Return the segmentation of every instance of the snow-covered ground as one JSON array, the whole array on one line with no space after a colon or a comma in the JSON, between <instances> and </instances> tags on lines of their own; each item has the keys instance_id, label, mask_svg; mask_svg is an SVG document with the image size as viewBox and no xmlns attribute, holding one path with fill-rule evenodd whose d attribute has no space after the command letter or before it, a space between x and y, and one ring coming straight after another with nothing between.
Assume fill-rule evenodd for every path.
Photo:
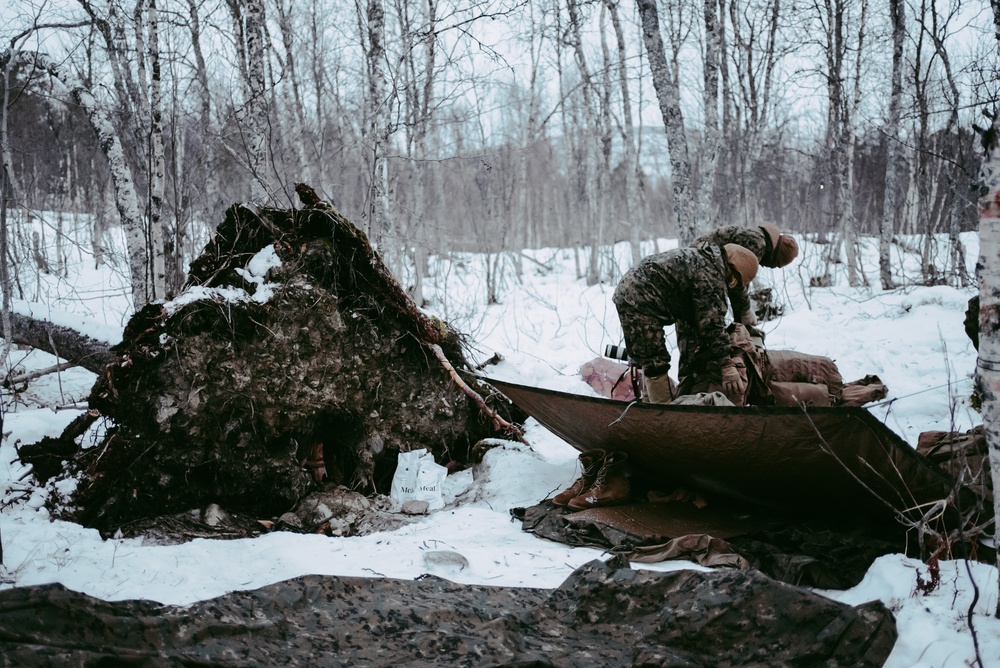
<instances>
[{"instance_id":1,"label":"snow-covered ground","mask_svg":"<svg viewBox=\"0 0 1000 668\"><path fill-rule=\"evenodd\" d=\"M603 555L599 550L566 546L535 538L510 521L509 508L530 505L569 485L577 475L577 452L531 420L526 426L527 446L514 443L487 453L484 476L474 481L468 471L450 477L445 485L449 506L398 530L363 537L333 538L280 532L238 541L195 540L178 546L148 545L137 539L102 540L95 531L51 518L43 505L50 490L34 488L28 470L17 461L15 446L57 433L79 413L72 406L86 397L95 376L75 368L32 383L19 395L3 392L5 438L0 446L0 533L3 543L2 586L9 587L55 582L109 601L139 598L180 605L309 573L407 578L430 572L459 582L511 586L556 587L575 567ZM968 404L977 354L963 331L964 309L973 289L907 286L891 291L847 287L844 265L831 265L833 288L808 288L809 278L825 273L822 257L827 247L801 239L801 258L783 270L762 269L758 281L774 288L785 315L764 325L768 346L832 357L847 381L876 373L890 388L889 398L869 409L912 445L921 431L970 428L981 421ZM610 297L628 251L618 246L607 257L617 267L608 282L589 287L575 276L573 251L554 249L527 252L531 259L506 257L499 303L486 308L485 259L475 255L454 256L436 263L426 284L432 311L469 335L481 359L499 352L505 360L489 372L523 383L587 394L593 393L579 378L579 368L611 343L621 343L620 329ZM997 605L997 572L994 566L956 561L942 563L942 587L928 595L916 591L917 573L927 573L920 561L892 554L877 560L862 583L847 592L821 592L851 605L879 598L895 612L900 636L886 666L974 666L976 655L967 618L975 590L980 595L972 617L984 666L1000 666L1000 621L991 616ZM82 328L93 336L112 340L119 336L128 311L127 294L82 254L72 278L39 277L34 303L18 302L16 308ZM14 352L11 361L27 369L49 366L55 359L40 352ZM869 283L878 286L874 242L867 239L863 257ZM444 549L462 554L469 566L444 564L426 555ZM916 256L897 257L910 281L917 276ZM965 235L970 268L974 266L978 247L976 235ZM640 567L668 570L699 567L684 561ZM522 262L520 279L509 262ZM674 242L660 241L661 251Z\"/></svg>"}]
</instances>

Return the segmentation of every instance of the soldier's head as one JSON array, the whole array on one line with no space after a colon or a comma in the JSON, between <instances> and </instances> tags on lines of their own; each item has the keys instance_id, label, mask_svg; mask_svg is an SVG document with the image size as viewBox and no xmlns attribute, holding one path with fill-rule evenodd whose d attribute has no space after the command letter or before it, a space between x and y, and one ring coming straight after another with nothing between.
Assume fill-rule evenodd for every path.
<instances>
[{"instance_id":1,"label":"soldier's head","mask_svg":"<svg viewBox=\"0 0 1000 668\"><path fill-rule=\"evenodd\" d=\"M762 264L769 267L776 268L784 267L793 261L798 256L798 245L794 238L788 235L781 234L777 226L769 222L764 222L760 227L769 241L770 253L766 253Z\"/></svg>"},{"instance_id":2,"label":"soldier's head","mask_svg":"<svg viewBox=\"0 0 1000 668\"><path fill-rule=\"evenodd\" d=\"M729 286L734 287L741 285L745 287L749 285L756 275L759 267L756 255L745 247L735 244L726 244L722 247L725 252L727 265L726 279Z\"/></svg>"}]
</instances>

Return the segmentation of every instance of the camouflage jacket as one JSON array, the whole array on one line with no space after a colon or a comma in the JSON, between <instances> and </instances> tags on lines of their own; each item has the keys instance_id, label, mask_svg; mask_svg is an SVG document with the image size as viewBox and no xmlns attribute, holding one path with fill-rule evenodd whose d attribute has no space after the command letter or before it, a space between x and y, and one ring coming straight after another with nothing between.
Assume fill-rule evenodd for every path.
<instances>
[{"instance_id":1,"label":"camouflage jacket","mask_svg":"<svg viewBox=\"0 0 1000 668\"><path fill-rule=\"evenodd\" d=\"M692 245L696 247L701 245L710 244L721 246L730 243L737 244L746 248L755 254L762 267L772 251L769 240L763 229L757 226L751 227L731 225L719 228L695 240ZM757 321L753 303L749 296L749 289L740 285L729 290L729 298L733 308L734 318L746 326L756 325Z\"/></svg>"},{"instance_id":2,"label":"camouflage jacket","mask_svg":"<svg viewBox=\"0 0 1000 668\"><path fill-rule=\"evenodd\" d=\"M699 355L705 362L727 358L730 350L730 337L725 331L727 310L726 262L721 246L707 244L696 248L680 248L644 257L639 264L624 276L616 291L615 300L620 309L625 306L669 325L681 322L686 330L696 339Z\"/></svg>"}]
</instances>

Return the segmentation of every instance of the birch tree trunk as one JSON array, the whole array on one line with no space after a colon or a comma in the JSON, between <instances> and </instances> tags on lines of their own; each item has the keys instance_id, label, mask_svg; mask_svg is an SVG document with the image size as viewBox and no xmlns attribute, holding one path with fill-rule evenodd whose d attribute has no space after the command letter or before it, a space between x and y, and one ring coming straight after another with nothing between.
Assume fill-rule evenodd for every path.
<instances>
[{"instance_id":1,"label":"birch tree trunk","mask_svg":"<svg viewBox=\"0 0 1000 668\"><path fill-rule=\"evenodd\" d=\"M980 179L986 191L979 203L980 256L977 268L980 298L977 385L982 401L982 410L994 491L1000 489L1000 144L1000 116L995 109L991 119L991 127L982 131L982 139L985 151ZM1000 0L991 0L998 47L1000 51ZM994 493L994 536L1000 535L1000 493ZM994 615L1000 619L1000 595ZM1000 551L997 551L997 566L1000 571ZM1000 579L998 579L998 593L1000 593Z\"/></svg>"},{"instance_id":2,"label":"birch tree trunk","mask_svg":"<svg viewBox=\"0 0 1000 668\"><path fill-rule=\"evenodd\" d=\"M116 205L125 234L132 286L133 308L137 311L151 300L148 282L148 258L142 218L132 175L128 165L122 145L108 112L87 88L64 69L63 65L54 61L45 54L20 51L0 53L0 64L6 67L8 60L44 71L67 87L72 98L85 112L97 135L98 142L107 159L112 178Z\"/></svg>"},{"instance_id":3,"label":"birch tree trunk","mask_svg":"<svg viewBox=\"0 0 1000 668\"><path fill-rule=\"evenodd\" d=\"M290 2L286 9L283 0L277 0L275 6L277 10L279 27L285 54L284 69L292 87L291 108L287 110L286 118L291 119L290 140L301 174L300 179L307 183L315 183L315 176L311 163L306 157L306 146L308 141L305 135L305 126L304 105L301 93L300 78L296 67L295 40L295 31L293 25L293 13L294 3Z\"/></svg>"},{"instance_id":4,"label":"birch tree trunk","mask_svg":"<svg viewBox=\"0 0 1000 668\"><path fill-rule=\"evenodd\" d=\"M890 100L887 122L885 129L886 153L886 172L884 197L879 238L879 264L881 285L884 290L889 290L895 287L892 275L890 251L900 205L899 199L900 187L899 159L900 155L899 125L902 103L902 85L903 51L906 35L905 12L904 0L889 0L890 17L893 34L893 49Z\"/></svg>"},{"instance_id":5,"label":"birch tree trunk","mask_svg":"<svg viewBox=\"0 0 1000 668\"><path fill-rule=\"evenodd\" d=\"M959 157L964 153L961 136L958 130L959 121L960 95L945 42L950 32L950 15L941 20L936 11L932 11L930 35L937 54L943 67L948 88L949 115L946 128L942 135L950 144L948 152ZM962 216L967 200L963 193L958 192L957 168L948 164L944 169L948 189L947 193L948 211L942 215L947 217L951 268L959 284L964 287L968 285L965 252L959 234Z\"/></svg>"},{"instance_id":6,"label":"birch tree trunk","mask_svg":"<svg viewBox=\"0 0 1000 668\"><path fill-rule=\"evenodd\" d=\"M823 0L819 20L825 31L823 46L825 50L828 112L827 140L830 147L831 178L834 184L834 227L839 233L845 249L849 284L853 286L859 285L857 269L856 240L853 199L854 117L860 90L860 68L864 43L867 0L861 1L861 17L858 23L858 40L856 45L849 44L850 16L846 0ZM856 53L853 94L849 96L845 91L845 84L850 74L844 60L853 47ZM837 243L831 246L831 260L835 260L839 252Z\"/></svg>"},{"instance_id":7,"label":"birch tree trunk","mask_svg":"<svg viewBox=\"0 0 1000 668\"><path fill-rule=\"evenodd\" d=\"M15 59L7 57L2 70L2 93L0 111L0 290L2 302L0 306L0 333L5 341L0 352L0 365L6 363L12 345L11 304L11 280L8 253L9 234L8 227L8 203L13 197L13 167L10 153L8 121L9 117L8 111L10 103L10 82Z\"/></svg>"},{"instance_id":8,"label":"birch tree trunk","mask_svg":"<svg viewBox=\"0 0 1000 668\"><path fill-rule=\"evenodd\" d=\"M149 154L148 176L149 182L148 226L149 252L151 260L150 300L166 298L166 262L162 214L165 186L165 164L163 139L161 66L159 52L159 39L158 12L155 0L147 0L145 29L149 31L145 54L149 62L149 106L148 110ZM142 0L137 5L137 43L143 31L141 16ZM141 55L138 59L141 73L143 60ZM140 76L140 83L144 89L146 82Z\"/></svg>"},{"instance_id":9,"label":"birch tree trunk","mask_svg":"<svg viewBox=\"0 0 1000 668\"><path fill-rule=\"evenodd\" d=\"M642 214L643 209L640 205L641 197L638 190L638 168L635 131L632 116L632 107L628 81L627 68L626 43L619 11L619 0L604 0L609 13L616 39L617 55L617 71L622 101L623 133L622 139L624 148L623 167L624 192L623 215L629 226L629 238L632 266L636 265L642 257L641 248L641 233L645 226Z\"/></svg>"},{"instance_id":10,"label":"birch tree trunk","mask_svg":"<svg viewBox=\"0 0 1000 668\"><path fill-rule=\"evenodd\" d=\"M696 234L700 235L709 231L713 217L713 197L715 186L720 129L718 116L720 56L722 36L722 27L716 9L716 0L704 0L705 47L703 72L704 82L704 114L705 124L703 149L699 158L699 184L696 220Z\"/></svg>"},{"instance_id":11,"label":"birch tree trunk","mask_svg":"<svg viewBox=\"0 0 1000 668\"><path fill-rule=\"evenodd\" d=\"M572 44L574 58L581 77L581 86L583 119L576 125L578 134L576 166L576 184L578 197L582 206L581 216L584 221L583 231L590 236L591 246L586 277L587 285L593 285L600 281L599 259L603 240L603 218L594 192L605 195L607 169L599 163L595 149L588 140L592 136L604 137L602 125L597 116L594 99L595 88L584 50L581 25L581 15L577 0L567 0L569 20L569 40ZM591 173L595 178L592 183Z\"/></svg>"},{"instance_id":12,"label":"birch tree trunk","mask_svg":"<svg viewBox=\"0 0 1000 668\"><path fill-rule=\"evenodd\" d=\"M733 0L728 4L728 13L733 35L731 64L736 75L732 93L728 82L728 67L722 67L724 96L723 123L725 142L724 150L732 154L734 158L728 159L731 181L736 184L737 196L730 198L733 202L732 210L725 213L725 218L740 216L746 225L756 224L760 215L760 184L755 175L759 174L765 134L769 122L777 117L774 111L773 93L775 73L782 50L779 41L782 37L779 27L784 15L794 15L797 10L794 5L786 7L778 0L770 0L759 8L753 3ZM736 102L730 110L730 97ZM780 219L775 222L784 227ZM735 118L729 119L731 113Z\"/></svg>"},{"instance_id":13,"label":"birch tree trunk","mask_svg":"<svg viewBox=\"0 0 1000 668\"><path fill-rule=\"evenodd\" d=\"M988 142L981 175L983 183L989 190L980 201L979 223L980 253L978 265L980 305L979 318L979 354L977 368L977 386L980 394L994 490L1000 490L1000 147L997 142L1000 125L995 118L984 136L984 143ZM995 527L1000 525L1000 494L994 494ZM994 614L1000 618L1000 602ZM1000 551L996 565L1000 570Z\"/></svg>"},{"instance_id":14,"label":"birch tree trunk","mask_svg":"<svg viewBox=\"0 0 1000 668\"><path fill-rule=\"evenodd\" d=\"M385 46L385 12L383 0L368 0L365 12L368 27L361 35L367 39L366 63L368 76L368 96L367 105L368 121L366 129L366 158L369 183L363 216L367 224L366 231L372 243L385 255L387 250L385 234L388 217L388 167L386 157L386 146L389 136L389 115L385 66L386 55ZM392 268L391 258L387 258ZM360 15L360 1L358 8Z\"/></svg>"},{"instance_id":15,"label":"birch tree trunk","mask_svg":"<svg viewBox=\"0 0 1000 668\"><path fill-rule=\"evenodd\" d=\"M253 178L251 193L253 200L266 201L270 195L269 179L268 132L268 107L266 95L265 72L265 48L264 9L263 0L246 0L246 23L247 91L245 124L246 128L245 143L250 170Z\"/></svg>"},{"instance_id":16,"label":"birch tree trunk","mask_svg":"<svg viewBox=\"0 0 1000 668\"><path fill-rule=\"evenodd\" d=\"M687 245L696 238L697 232L694 208L690 191L690 178L691 168L680 100L679 84L667 59L660 31L660 25L656 0L636 0L641 20L643 36L652 78L667 136L670 161L674 211L677 220L678 234L681 245Z\"/></svg>"},{"instance_id":17,"label":"birch tree trunk","mask_svg":"<svg viewBox=\"0 0 1000 668\"><path fill-rule=\"evenodd\" d=\"M861 101L861 92L862 60L864 55L868 4L868 0L861 0L861 11L859 23L853 77L853 92L842 114L844 151L845 157L844 173L846 186L841 189L843 198L842 225L848 268L849 285L857 286L868 281L863 274L859 277L860 264L857 254L857 240L854 195L854 171L856 143L855 138L855 117Z\"/></svg>"},{"instance_id":18,"label":"birch tree trunk","mask_svg":"<svg viewBox=\"0 0 1000 668\"><path fill-rule=\"evenodd\" d=\"M541 102L539 78L542 67L541 62L545 26L543 14L540 21L533 6L529 8L530 34L532 38L530 42L530 73L527 91L529 96L528 103L527 116L522 136L522 146L527 147L534 147L541 131L539 118ZM523 248L533 248L540 236L536 234L543 224L541 213L536 210L537 190L531 186L534 151L523 150L519 151L518 164L519 173L518 190L520 197L519 205L524 226ZM533 39L536 34L539 40Z\"/></svg>"}]
</instances>

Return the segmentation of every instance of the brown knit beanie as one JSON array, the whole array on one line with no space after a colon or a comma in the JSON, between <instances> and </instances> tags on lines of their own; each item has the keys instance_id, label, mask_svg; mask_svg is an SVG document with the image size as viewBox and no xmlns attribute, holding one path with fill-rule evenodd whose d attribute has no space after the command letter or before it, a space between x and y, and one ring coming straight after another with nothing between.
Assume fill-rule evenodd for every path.
<instances>
[{"instance_id":1,"label":"brown knit beanie","mask_svg":"<svg viewBox=\"0 0 1000 668\"><path fill-rule=\"evenodd\" d=\"M779 228L775 224L768 222L764 222L759 227L767 237L769 242L767 245L771 250L773 252L779 242L780 232Z\"/></svg>"},{"instance_id":2,"label":"brown knit beanie","mask_svg":"<svg viewBox=\"0 0 1000 668\"><path fill-rule=\"evenodd\" d=\"M762 264L769 267L778 268L785 266L797 258L798 248L796 241L790 236L781 234L779 229L774 223L766 222L759 226L766 236L769 242L768 246L771 252L765 254Z\"/></svg>"},{"instance_id":3,"label":"brown knit beanie","mask_svg":"<svg viewBox=\"0 0 1000 668\"><path fill-rule=\"evenodd\" d=\"M775 246L773 253L774 267L784 267L793 261L798 256L798 245L794 238L788 235L781 234Z\"/></svg>"},{"instance_id":4,"label":"brown knit beanie","mask_svg":"<svg viewBox=\"0 0 1000 668\"><path fill-rule=\"evenodd\" d=\"M737 273L743 286L748 286L757 274L759 264L756 255L752 252L744 247L736 244L726 244L722 247L726 254L726 259L731 269Z\"/></svg>"}]
</instances>

